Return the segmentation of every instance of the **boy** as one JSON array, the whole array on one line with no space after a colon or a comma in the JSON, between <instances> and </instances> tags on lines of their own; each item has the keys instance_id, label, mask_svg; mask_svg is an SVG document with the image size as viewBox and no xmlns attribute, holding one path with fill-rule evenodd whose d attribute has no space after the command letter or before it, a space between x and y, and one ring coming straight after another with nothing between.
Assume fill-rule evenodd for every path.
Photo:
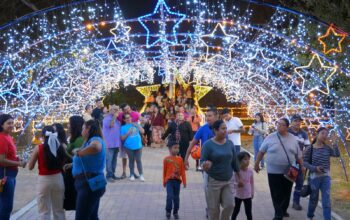
<instances>
[{"instance_id":1,"label":"boy","mask_svg":"<svg viewBox=\"0 0 350 220\"><path fill-rule=\"evenodd\" d=\"M177 156L179 152L179 145L176 143L170 145L169 150L170 156L164 157L163 166L163 186L166 187L167 192L166 207L166 215L167 219L170 219L172 209L174 204L173 214L175 219L180 219L178 214L180 198L179 197L180 193L180 189L181 181L186 188L186 181L185 168L183 160L180 156Z\"/></svg>"}]
</instances>

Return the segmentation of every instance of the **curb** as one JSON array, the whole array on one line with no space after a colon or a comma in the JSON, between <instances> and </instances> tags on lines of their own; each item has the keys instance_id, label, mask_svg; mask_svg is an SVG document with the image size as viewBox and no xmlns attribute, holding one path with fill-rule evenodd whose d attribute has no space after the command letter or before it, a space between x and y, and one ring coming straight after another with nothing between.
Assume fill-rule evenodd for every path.
<instances>
[{"instance_id":1,"label":"curb","mask_svg":"<svg viewBox=\"0 0 350 220\"><path fill-rule=\"evenodd\" d=\"M336 220L344 220L343 218L336 213L332 211L331 214L332 218ZM251 158L254 158L254 155L249 151L241 146L241 149L245 151L251 155ZM318 208L319 206L322 210L322 205L320 201L318 203ZM306 198L309 200L309 197Z\"/></svg>"},{"instance_id":2,"label":"curb","mask_svg":"<svg viewBox=\"0 0 350 220\"><path fill-rule=\"evenodd\" d=\"M23 215L31 209L36 205L37 205L37 200L35 199L33 200L29 203L16 212L12 215L11 214L10 220L16 220L23 216Z\"/></svg>"}]
</instances>

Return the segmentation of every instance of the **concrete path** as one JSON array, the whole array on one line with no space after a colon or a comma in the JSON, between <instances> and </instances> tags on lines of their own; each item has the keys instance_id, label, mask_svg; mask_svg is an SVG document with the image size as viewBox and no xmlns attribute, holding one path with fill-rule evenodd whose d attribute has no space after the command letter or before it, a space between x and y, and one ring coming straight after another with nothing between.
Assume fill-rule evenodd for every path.
<instances>
[{"instance_id":1,"label":"concrete path","mask_svg":"<svg viewBox=\"0 0 350 220\"><path fill-rule=\"evenodd\" d=\"M165 198L166 194L165 190L162 186L162 160L168 153L166 148L161 149L157 148L144 148L143 155L143 163L146 182L123 180L108 185L106 192L101 201L101 205L99 210L100 220L107 220L114 219L121 220L161 220L165 219ZM179 215L181 219L190 220L201 220L205 219L205 207L206 207L201 173L194 171L194 161L192 160L191 169L187 172L188 184L187 189L181 188L180 207ZM253 201L253 219L260 220L272 220L274 212L267 182L266 172L263 171L259 174L255 174L256 192ZM305 210L297 211L289 208L290 218L285 218L289 220L299 220L306 219L306 215L307 199L303 199L302 204ZM27 220L38 219L37 207L35 206L18 219ZM316 220L322 220L322 209L317 207ZM68 220L74 219L75 213L70 211L65 213ZM244 213L244 208L242 205L240 215L238 219L242 220L246 219ZM120 162L118 159L118 176L121 172Z\"/></svg>"}]
</instances>

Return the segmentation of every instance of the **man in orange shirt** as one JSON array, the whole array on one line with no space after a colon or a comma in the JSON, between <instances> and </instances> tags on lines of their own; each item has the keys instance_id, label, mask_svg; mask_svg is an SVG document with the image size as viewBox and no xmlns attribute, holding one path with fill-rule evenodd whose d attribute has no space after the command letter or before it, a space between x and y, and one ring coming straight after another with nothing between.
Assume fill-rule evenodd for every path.
<instances>
[{"instance_id":1,"label":"man in orange shirt","mask_svg":"<svg viewBox=\"0 0 350 220\"><path fill-rule=\"evenodd\" d=\"M173 215L175 219L180 219L178 214L180 198L179 199L181 182L183 183L184 187L186 187L186 179L185 168L183 160L180 156L177 156L179 152L179 147L178 143L170 144L169 151L170 155L164 158L163 165L163 186L166 187L167 192L166 207L166 218L170 220L172 208L173 210Z\"/></svg>"}]
</instances>

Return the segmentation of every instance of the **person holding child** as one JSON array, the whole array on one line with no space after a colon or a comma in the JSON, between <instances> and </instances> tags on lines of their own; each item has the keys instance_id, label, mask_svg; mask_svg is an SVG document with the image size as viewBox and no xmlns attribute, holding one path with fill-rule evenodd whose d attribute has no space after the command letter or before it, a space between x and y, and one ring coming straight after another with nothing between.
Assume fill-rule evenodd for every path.
<instances>
[{"instance_id":1,"label":"person holding child","mask_svg":"<svg viewBox=\"0 0 350 220\"><path fill-rule=\"evenodd\" d=\"M238 154L238 160L240 164L240 179L243 184L243 186L242 187L238 187L238 182L235 180L239 177L235 174L234 188L236 193L235 196L235 205L234 209L231 220L236 220L237 217L239 213L242 202L244 203L245 211L247 218L247 220L252 220L252 200L254 196L254 184L253 171L254 170L249 167L250 161L250 154L244 151Z\"/></svg>"},{"instance_id":2,"label":"person holding child","mask_svg":"<svg viewBox=\"0 0 350 220\"><path fill-rule=\"evenodd\" d=\"M179 219L178 210L179 210L180 196L179 198L180 192L180 187L182 182L185 188L186 186L186 179L185 168L183 160L179 155L178 157L179 149L179 143L174 142L169 145L169 151L170 155L164 158L163 165L163 186L166 187L167 192L166 203L166 215L167 219L170 219L171 211L173 211L173 215L175 219Z\"/></svg>"}]
</instances>

